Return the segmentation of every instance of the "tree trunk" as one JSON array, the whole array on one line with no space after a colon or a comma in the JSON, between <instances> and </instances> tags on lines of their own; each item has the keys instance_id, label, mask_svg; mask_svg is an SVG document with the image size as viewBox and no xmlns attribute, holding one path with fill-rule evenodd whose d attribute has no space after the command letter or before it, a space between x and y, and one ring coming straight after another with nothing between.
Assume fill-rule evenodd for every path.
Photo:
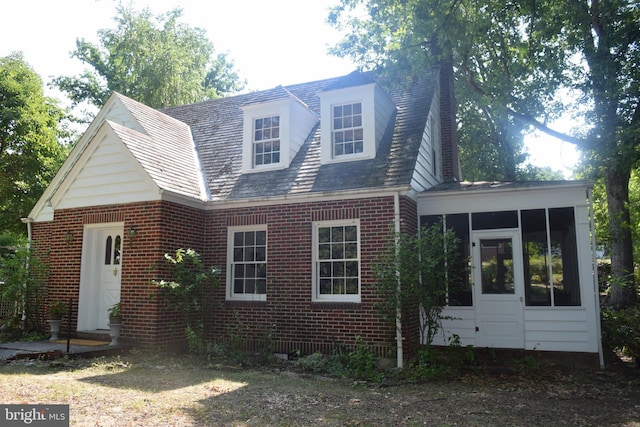
<instances>
[{"instance_id":1,"label":"tree trunk","mask_svg":"<svg viewBox=\"0 0 640 427\"><path fill-rule=\"evenodd\" d=\"M629 194L628 190L630 173L617 165L608 166L605 172L605 178L608 208L611 251L611 264L612 270L610 282L611 286L611 305L616 308L622 308L627 307L635 303L637 299L637 291L634 278L632 236L630 225L629 200Z\"/></svg>"}]
</instances>

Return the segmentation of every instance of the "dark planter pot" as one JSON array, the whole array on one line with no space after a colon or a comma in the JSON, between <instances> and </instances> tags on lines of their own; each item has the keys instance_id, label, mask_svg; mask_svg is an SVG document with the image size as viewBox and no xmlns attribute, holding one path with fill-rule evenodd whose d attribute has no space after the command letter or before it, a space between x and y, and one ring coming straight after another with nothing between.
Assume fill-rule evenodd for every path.
<instances>
[{"instance_id":1,"label":"dark planter pot","mask_svg":"<svg viewBox=\"0 0 640 427\"><path fill-rule=\"evenodd\" d=\"M122 322L122 317L120 316L110 316L109 319L109 323L112 324L121 324Z\"/></svg>"}]
</instances>

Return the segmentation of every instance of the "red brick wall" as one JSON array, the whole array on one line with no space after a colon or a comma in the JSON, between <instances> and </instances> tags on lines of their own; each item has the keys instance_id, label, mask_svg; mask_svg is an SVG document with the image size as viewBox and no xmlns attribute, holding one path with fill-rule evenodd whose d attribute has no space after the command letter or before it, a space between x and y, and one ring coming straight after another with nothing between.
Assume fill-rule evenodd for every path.
<instances>
[{"instance_id":1,"label":"red brick wall","mask_svg":"<svg viewBox=\"0 0 640 427\"><path fill-rule=\"evenodd\" d=\"M405 307L402 314L402 328L404 340L403 343L403 351L405 358L411 358L417 355L420 337L420 328L418 312L419 308L418 304L409 307ZM406 198L400 198L400 204L401 216L402 220L401 225L401 232L409 234L415 234L418 228L417 203L413 200Z\"/></svg>"},{"instance_id":2,"label":"red brick wall","mask_svg":"<svg viewBox=\"0 0 640 427\"><path fill-rule=\"evenodd\" d=\"M149 298L156 290L150 283L153 279L163 278L164 254L180 247L191 247L201 251L203 244L204 211L166 202L149 202L122 205L104 206L76 209L56 210L53 222L32 223L33 245L48 263L50 272L47 287L47 301L71 299L75 305L75 312L72 318L72 332L77 329L77 307L79 291L83 230L84 225L113 222L124 222L121 288L121 300L123 315L122 338L140 346L174 346L184 338L181 326L172 326L179 317L175 312L167 314L157 298ZM132 240L127 232L133 226L137 232ZM74 234L71 241L64 239L68 232Z\"/></svg>"},{"instance_id":3,"label":"red brick wall","mask_svg":"<svg viewBox=\"0 0 640 427\"><path fill-rule=\"evenodd\" d=\"M359 335L383 356L395 357L395 327L383 320L374 305L377 298L372 288L374 278L372 268L381 248L387 241L394 217L393 196L368 199L359 199L295 204L211 211L207 223L206 244L207 262L222 267L221 285L217 290L217 311L209 330L213 339L234 339L246 345L275 345L275 351L287 353L298 350L304 353L320 352L331 353L336 344L352 346ZM361 303L312 303L312 221L353 218L360 219L361 245ZM229 225L267 224L268 285L266 302L225 302L227 233ZM415 230L416 220L415 203L403 201L403 211L412 217L408 219ZM418 331L410 331L417 339ZM414 326L412 322L408 322L410 329Z\"/></svg>"},{"instance_id":4,"label":"red brick wall","mask_svg":"<svg viewBox=\"0 0 640 427\"><path fill-rule=\"evenodd\" d=\"M104 222L124 222L121 300L124 319L122 337L137 345L176 349L184 344L184 335L180 314L168 312L157 298L148 298L156 291L149 283L155 279L169 278L163 258L165 253L174 253L177 248L194 248L202 254L207 264L221 267L220 284L213 288L213 315L206 326L210 339L226 341L231 340L246 346L271 345L274 351L289 353L298 350L304 353L321 352L330 353L339 345L352 346L359 335L382 356L395 357L395 327L382 319L375 306L376 298L372 286L374 280L372 268L380 251L387 242L394 218L394 197L374 198L301 203L207 211L164 202L154 202L56 211L54 221L33 224L33 236L41 251L50 251L49 299L78 299L83 225ZM359 219L361 236L361 303L312 303L312 221ZM263 302L234 302L225 300L227 239L228 226L266 224L268 231L268 271L267 300ZM418 336L417 314L407 313L403 322L406 354L416 348ZM402 228L406 231L415 230L417 222L415 202L401 197ZM132 241L127 234L130 227L137 229ZM68 230L74 235L68 245L64 237ZM75 331L76 316L71 320Z\"/></svg>"},{"instance_id":5,"label":"red brick wall","mask_svg":"<svg viewBox=\"0 0 640 427\"><path fill-rule=\"evenodd\" d=\"M457 106L455 96L453 69L452 65L450 61L443 61L440 71L440 107L441 129L442 159L444 181L461 180L457 131L456 112Z\"/></svg>"}]
</instances>

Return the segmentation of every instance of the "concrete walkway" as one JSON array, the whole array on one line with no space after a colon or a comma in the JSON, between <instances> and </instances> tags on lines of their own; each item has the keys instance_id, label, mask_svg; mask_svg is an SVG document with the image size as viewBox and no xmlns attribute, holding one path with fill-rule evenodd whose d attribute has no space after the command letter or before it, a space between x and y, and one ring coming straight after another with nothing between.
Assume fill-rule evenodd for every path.
<instances>
[{"instance_id":1,"label":"concrete walkway","mask_svg":"<svg viewBox=\"0 0 640 427\"><path fill-rule=\"evenodd\" d=\"M93 357L105 355L119 354L125 351L127 347L122 345L110 346L108 344L100 345L83 345L71 343L69 347L69 351L67 354L67 343L53 342L46 340L28 341L20 342L0 343L0 360L10 360L24 358L33 359L41 357L52 358L68 355L75 357Z\"/></svg>"}]
</instances>

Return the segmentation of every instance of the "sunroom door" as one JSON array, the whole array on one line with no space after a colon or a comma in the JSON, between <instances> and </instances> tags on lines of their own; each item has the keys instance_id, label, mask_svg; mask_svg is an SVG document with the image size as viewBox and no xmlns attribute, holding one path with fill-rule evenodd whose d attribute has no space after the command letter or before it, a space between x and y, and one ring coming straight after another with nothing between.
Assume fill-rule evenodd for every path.
<instances>
[{"instance_id":1,"label":"sunroom door","mask_svg":"<svg viewBox=\"0 0 640 427\"><path fill-rule=\"evenodd\" d=\"M473 240L473 276L476 293L476 346L481 347L508 348L524 348L523 295L523 280L520 241L518 231L503 230L474 231Z\"/></svg>"}]
</instances>

